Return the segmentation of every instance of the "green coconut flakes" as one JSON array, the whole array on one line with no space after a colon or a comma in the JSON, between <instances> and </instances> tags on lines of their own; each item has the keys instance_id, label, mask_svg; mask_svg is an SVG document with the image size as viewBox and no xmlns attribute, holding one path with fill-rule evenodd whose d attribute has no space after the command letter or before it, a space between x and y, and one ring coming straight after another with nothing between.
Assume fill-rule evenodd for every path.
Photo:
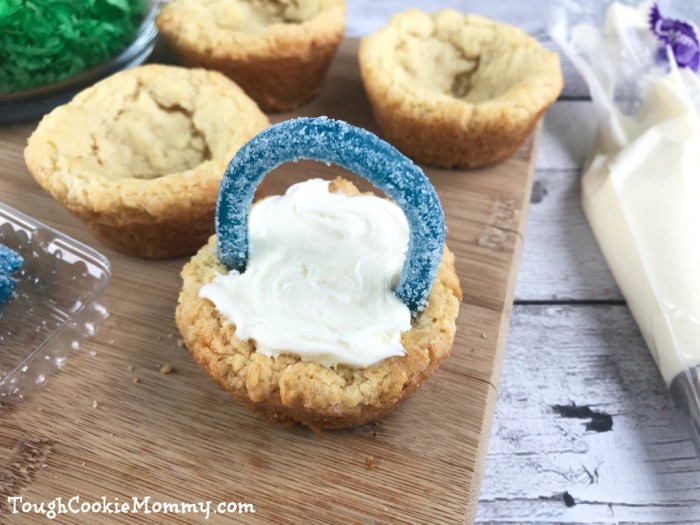
<instances>
[{"instance_id":1,"label":"green coconut flakes","mask_svg":"<svg viewBox=\"0 0 700 525\"><path fill-rule=\"evenodd\" d=\"M146 11L146 0L0 0L0 93L8 93L48 85L68 78L103 63L126 47L133 39Z\"/></svg>"}]
</instances>

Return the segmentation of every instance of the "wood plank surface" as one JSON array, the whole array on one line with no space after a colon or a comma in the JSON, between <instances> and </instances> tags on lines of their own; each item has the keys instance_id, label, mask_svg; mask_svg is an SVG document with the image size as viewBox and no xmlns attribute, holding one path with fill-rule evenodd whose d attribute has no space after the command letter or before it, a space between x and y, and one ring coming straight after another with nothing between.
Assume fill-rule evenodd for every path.
<instances>
[{"instance_id":1,"label":"wood plank surface","mask_svg":"<svg viewBox=\"0 0 700 525\"><path fill-rule=\"evenodd\" d=\"M25 169L21 151L36 122L0 127L0 198L7 203L104 252L113 263L113 278L107 293L110 315L98 332L41 391L19 404L0 407L0 513L8 515L6 496L19 495L36 502L79 495L84 501L142 496L168 502L231 501L254 503L256 514L212 515L208 523L304 523L457 523L473 521L486 452L511 307L533 167L534 136L509 160L489 168L466 173L427 170L447 210L448 243L456 254L464 296L453 353L435 376L414 397L380 423L316 436L303 428L282 428L261 419L234 403L203 374L181 345L173 317L184 260L144 261L121 256L99 245L78 222L42 192ZM357 70L355 41L342 45L320 97L298 114L331 116L374 129ZM272 176L267 192L282 190L292 182L312 176L333 176L338 170L315 164L300 163L285 166ZM202 523L200 515L99 515L99 523ZM62 523L97 523L93 514L68 515ZM44 523L43 515L22 514L21 523ZM165 362L175 369L170 375L158 373Z\"/></svg>"},{"instance_id":2,"label":"wood plank surface","mask_svg":"<svg viewBox=\"0 0 700 525\"><path fill-rule=\"evenodd\" d=\"M626 305L516 305L514 312L485 475L478 511L478 524L483 525L509 523L528 525L548 523L575 524L700 524L700 465L684 421L676 410ZM609 416L609 425L591 427L592 417L576 418L556 407L568 407L573 404L590 409L599 420ZM563 493L570 494L569 507L564 500Z\"/></svg>"},{"instance_id":3,"label":"wood plank surface","mask_svg":"<svg viewBox=\"0 0 700 525\"><path fill-rule=\"evenodd\" d=\"M580 182L580 170L541 170L536 173L528 218L527 235L521 260L521 274L516 290L516 301L575 302L622 302L622 296L609 270L586 219L581 205Z\"/></svg>"},{"instance_id":4,"label":"wood plank surface","mask_svg":"<svg viewBox=\"0 0 700 525\"><path fill-rule=\"evenodd\" d=\"M521 270L516 291L516 301L581 302L597 301L601 302L622 301L622 297L602 255L584 215L581 203L580 175L595 136L596 116L592 102L588 101L559 101L549 110L543 121L541 145L538 151L537 166L528 216L527 235L521 260Z\"/></svg>"}]
</instances>

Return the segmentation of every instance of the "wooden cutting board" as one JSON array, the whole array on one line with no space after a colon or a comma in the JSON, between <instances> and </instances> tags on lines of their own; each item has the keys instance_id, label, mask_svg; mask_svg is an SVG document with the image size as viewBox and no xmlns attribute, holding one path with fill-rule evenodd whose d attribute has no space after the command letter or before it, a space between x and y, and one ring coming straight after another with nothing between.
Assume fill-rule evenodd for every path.
<instances>
[{"instance_id":1,"label":"wooden cutting board","mask_svg":"<svg viewBox=\"0 0 700 525\"><path fill-rule=\"evenodd\" d=\"M446 212L449 245L455 253L464 296L452 355L418 393L383 421L351 430L328 432L318 436L303 428L284 428L257 417L233 401L204 375L181 343L173 317L180 284L179 271L186 260L144 261L122 256L100 245L85 228L42 191L24 167L23 149L36 121L0 127L0 200L102 251L113 263L113 276L107 292L110 314L96 335L41 390L19 404L0 407L0 512L8 516L7 496L23 495L25 501L42 502L79 495L82 502L149 496L155 501L177 502L226 501L254 503L255 514L212 515L207 523L326 524L471 523L474 518L504 350L533 171L536 136L531 137L512 158L488 168L465 172L425 169L438 192ZM357 41L347 41L341 46L319 98L294 115L329 115L375 131L356 62ZM59 523L205 523L203 514L160 515L131 514L73 514L58 519ZM282 166L267 180L266 193L281 193L290 183L314 176L332 177L341 170L320 164L301 163ZM4 523L45 523L46 517L34 514L19 514L0 520ZM171 374L159 374L161 364L173 366Z\"/></svg>"}]
</instances>

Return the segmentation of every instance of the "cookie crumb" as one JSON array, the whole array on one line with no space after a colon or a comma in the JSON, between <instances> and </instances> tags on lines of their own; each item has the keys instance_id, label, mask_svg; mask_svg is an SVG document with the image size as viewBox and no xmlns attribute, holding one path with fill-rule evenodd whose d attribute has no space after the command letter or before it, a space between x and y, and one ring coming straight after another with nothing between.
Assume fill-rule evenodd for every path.
<instances>
[{"instance_id":1,"label":"cookie crumb","mask_svg":"<svg viewBox=\"0 0 700 525\"><path fill-rule=\"evenodd\" d=\"M160 335L159 335L157 336L156 337L157 340L161 340L164 338Z\"/></svg>"},{"instance_id":2,"label":"cookie crumb","mask_svg":"<svg viewBox=\"0 0 700 525\"><path fill-rule=\"evenodd\" d=\"M178 339L176 343L179 348L183 348L185 346L184 344L184 340L182 339Z\"/></svg>"},{"instance_id":3,"label":"cookie crumb","mask_svg":"<svg viewBox=\"0 0 700 525\"><path fill-rule=\"evenodd\" d=\"M93 350L94 351L89 351L89 355L93 357L97 356L97 352Z\"/></svg>"},{"instance_id":4,"label":"cookie crumb","mask_svg":"<svg viewBox=\"0 0 700 525\"><path fill-rule=\"evenodd\" d=\"M127 368L129 371L133 371L135 367L133 366L135 365L128 365Z\"/></svg>"},{"instance_id":5,"label":"cookie crumb","mask_svg":"<svg viewBox=\"0 0 700 525\"><path fill-rule=\"evenodd\" d=\"M95 400L93 400L92 404L92 408L95 409L98 407L98 402Z\"/></svg>"},{"instance_id":6,"label":"cookie crumb","mask_svg":"<svg viewBox=\"0 0 700 525\"><path fill-rule=\"evenodd\" d=\"M481 334L481 338L484 339L486 339L486 335L483 331Z\"/></svg>"},{"instance_id":7,"label":"cookie crumb","mask_svg":"<svg viewBox=\"0 0 700 525\"><path fill-rule=\"evenodd\" d=\"M140 379L136 377L133 377L132 379L132 383L136 384L140 382Z\"/></svg>"},{"instance_id":8,"label":"cookie crumb","mask_svg":"<svg viewBox=\"0 0 700 525\"><path fill-rule=\"evenodd\" d=\"M37 412L42 412L43 410L43 408L42 407L38 407L37 410Z\"/></svg>"},{"instance_id":9,"label":"cookie crumb","mask_svg":"<svg viewBox=\"0 0 700 525\"><path fill-rule=\"evenodd\" d=\"M161 374L170 374L174 370L171 364L166 363L161 366L159 370Z\"/></svg>"},{"instance_id":10,"label":"cookie crumb","mask_svg":"<svg viewBox=\"0 0 700 525\"><path fill-rule=\"evenodd\" d=\"M375 467L375 462L373 456L367 456L366 459L366 466L367 470L373 470Z\"/></svg>"}]
</instances>

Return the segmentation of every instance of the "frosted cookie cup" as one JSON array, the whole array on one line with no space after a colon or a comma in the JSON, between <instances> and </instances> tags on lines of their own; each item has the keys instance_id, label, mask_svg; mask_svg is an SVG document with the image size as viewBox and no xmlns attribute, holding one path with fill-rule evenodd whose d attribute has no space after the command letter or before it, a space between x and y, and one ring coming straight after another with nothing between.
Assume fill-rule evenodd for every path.
<instances>
[{"instance_id":1,"label":"frosted cookie cup","mask_svg":"<svg viewBox=\"0 0 700 525\"><path fill-rule=\"evenodd\" d=\"M474 15L465 16L451 9L429 14L413 9L394 16L387 27L361 40L359 52L361 74L377 123L386 139L412 159L430 165L447 168L472 168L496 162L513 154L532 131L545 109L555 101L564 84L557 54L547 50L521 30Z\"/></svg>"},{"instance_id":2,"label":"frosted cookie cup","mask_svg":"<svg viewBox=\"0 0 700 525\"><path fill-rule=\"evenodd\" d=\"M267 118L239 87L220 73L158 65L147 65L118 73L79 93L72 101L46 115L29 139L25 154L28 169L42 187L72 213L85 222L95 236L113 249L130 255L153 258L174 257L193 253L213 232L213 219L219 180L231 155L252 136L269 125Z\"/></svg>"},{"instance_id":3,"label":"frosted cookie cup","mask_svg":"<svg viewBox=\"0 0 700 525\"><path fill-rule=\"evenodd\" d=\"M382 417L410 395L437 369L452 348L461 293L452 255L444 245L444 220L436 195L420 170L387 144L367 132L328 119L299 119L271 127L253 140L255 148L244 147L233 160L222 183L217 214L217 235L183 268L183 286L175 316L186 345L205 371L225 390L258 413L283 423L299 422L315 430L351 427ZM336 163L370 179L395 202L359 193L356 187L341 178L329 183L315 179L292 187L285 196L269 198L257 204L249 216L238 195L248 195L266 171L297 157ZM261 146L273 152L272 161L256 149ZM274 135L279 127L290 131L290 136ZM226 192L234 186L237 190L231 199Z\"/></svg>"}]
</instances>

